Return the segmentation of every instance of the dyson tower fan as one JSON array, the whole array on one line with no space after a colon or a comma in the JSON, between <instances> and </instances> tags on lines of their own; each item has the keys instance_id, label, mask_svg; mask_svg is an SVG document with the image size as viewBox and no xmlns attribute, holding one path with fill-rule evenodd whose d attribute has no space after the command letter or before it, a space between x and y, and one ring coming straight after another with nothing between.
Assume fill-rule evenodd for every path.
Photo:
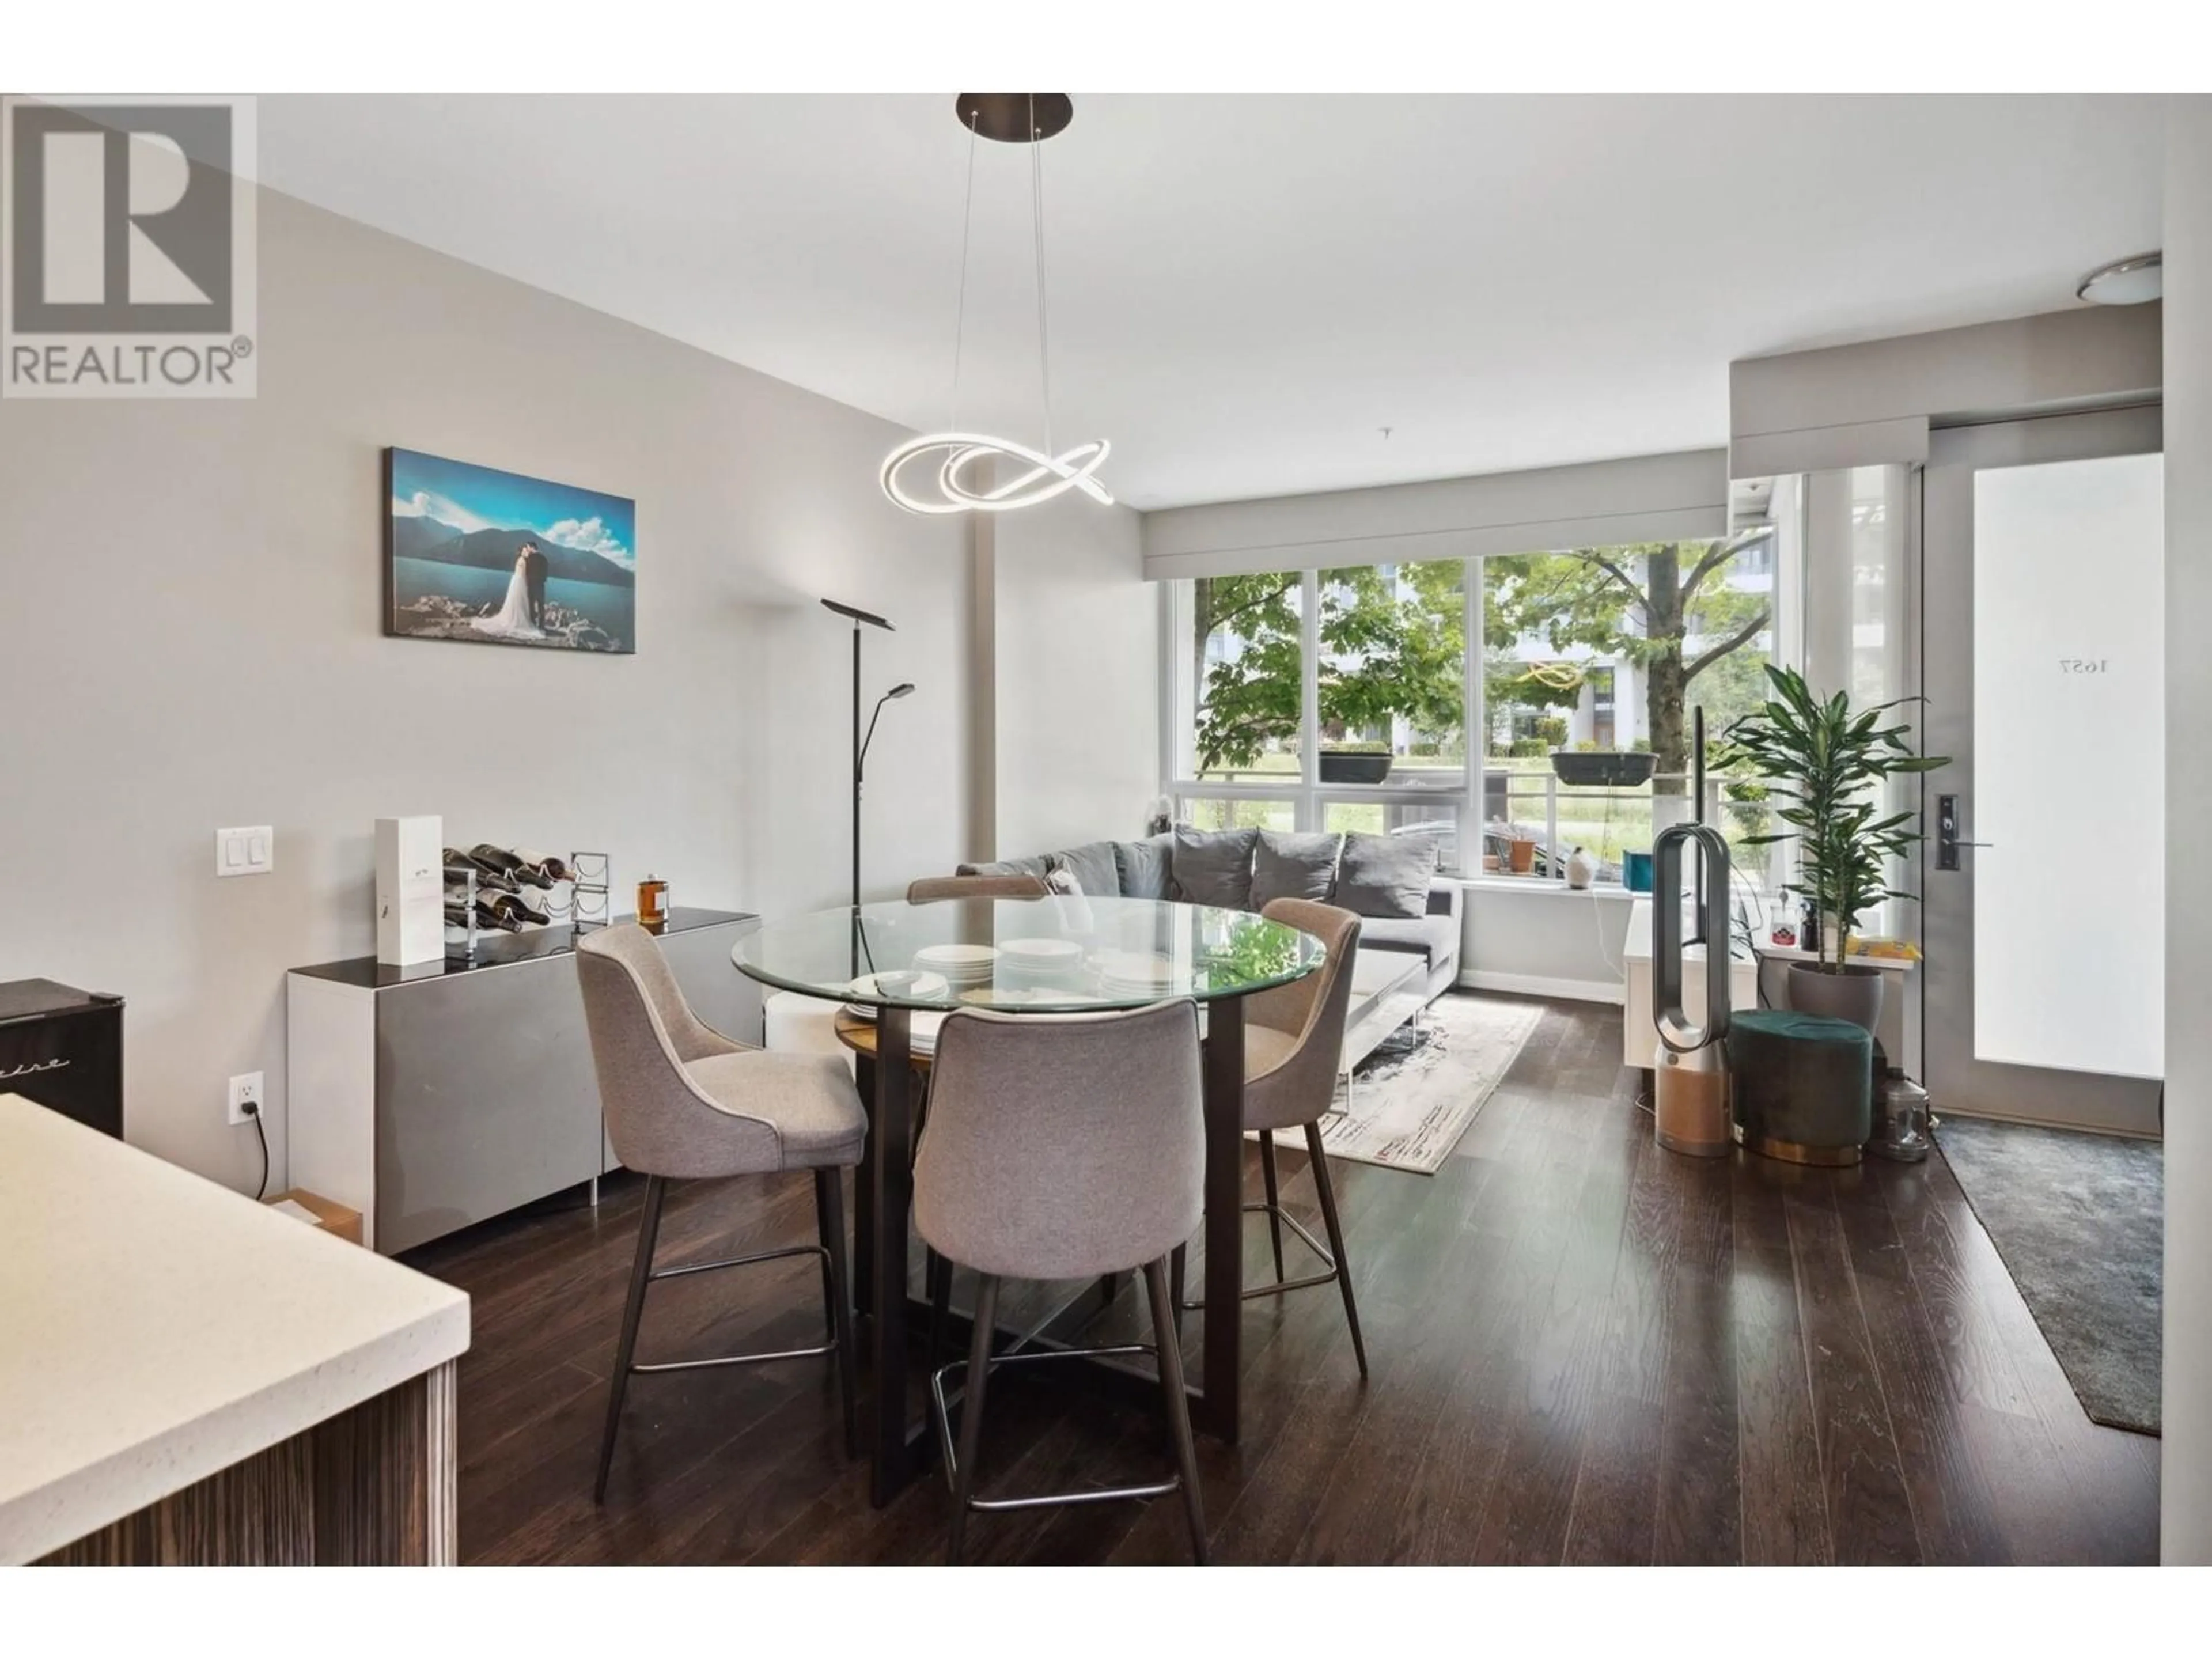
<instances>
[{"instance_id":1,"label":"dyson tower fan","mask_svg":"<svg viewBox=\"0 0 2212 1659\"><path fill-rule=\"evenodd\" d=\"M1654 1073L1654 1135L1659 1146L1698 1158L1724 1156L1733 1146L1729 1081L1723 1044L1730 1018L1729 854L1720 831L1704 822L1705 796L1703 710L1696 715L1693 820L1664 829L1654 841L1652 965L1654 1024L1662 1050ZM1704 946L1705 981L1701 1023L1694 1023L1685 1011L1686 949L1698 943ZM1685 890L1685 850L1696 858L1694 892ZM1695 911L1696 938L1684 938L1685 908Z\"/></svg>"}]
</instances>

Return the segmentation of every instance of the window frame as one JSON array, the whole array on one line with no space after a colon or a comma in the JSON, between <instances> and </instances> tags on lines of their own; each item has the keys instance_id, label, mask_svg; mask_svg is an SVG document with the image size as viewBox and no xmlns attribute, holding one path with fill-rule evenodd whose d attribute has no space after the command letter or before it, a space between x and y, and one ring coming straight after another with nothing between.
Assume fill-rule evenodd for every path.
<instances>
[{"instance_id":1,"label":"window frame","mask_svg":"<svg viewBox=\"0 0 2212 1659\"><path fill-rule=\"evenodd\" d=\"M1161 653L1164 685L1161 700L1162 793L1180 807L1184 799L1291 800L1299 833L1319 831L1332 805L1448 806L1455 821L1455 845L1464 848L1472 801L1480 790L1481 767L1471 759L1458 789L1413 788L1388 785L1322 784L1319 778L1320 568L1300 571L1300 675L1299 772L1261 781L1242 782L1199 778L1188 749L1195 724L1197 690L1181 672L1189 626L1188 578L1163 582ZM1462 558L1462 626L1467 640L1480 640L1481 556ZM1463 656L1462 738L1471 749L1482 713L1480 674L1467 671Z\"/></svg>"},{"instance_id":2,"label":"window frame","mask_svg":"<svg viewBox=\"0 0 2212 1659\"><path fill-rule=\"evenodd\" d=\"M1159 699L1162 791L1180 818L1184 800L1251 799L1291 802L1297 832L1322 830L1328 807L1342 805L1450 808L1459 867L1443 867L1440 873L1467 884L1517 890L1565 889L1564 867L1542 877L1492 875L1480 868L1488 735L1483 626L1489 554L1462 554L1462 742L1468 755L1458 789L1410 788L1402 786L1322 784L1319 778L1320 566L1300 572L1300 708L1298 771L1246 783L1197 777L1192 746L1198 690L1181 671L1188 647L1189 577L1163 580L1160 617L1163 693ZM1771 577L1773 613L1768 661L1785 660L1801 599L1802 573L1790 570L1778 537ZM1560 786L1548 773L1545 793L1546 845L1557 847ZM1771 901L1788 872L1784 861L1777 859L1753 881L1762 898ZM1709 780L1709 808L1722 797L1717 781ZM1445 560L1376 560L1379 565ZM1617 883L1605 883L1601 891L1623 891Z\"/></svg>"}]
</instances>

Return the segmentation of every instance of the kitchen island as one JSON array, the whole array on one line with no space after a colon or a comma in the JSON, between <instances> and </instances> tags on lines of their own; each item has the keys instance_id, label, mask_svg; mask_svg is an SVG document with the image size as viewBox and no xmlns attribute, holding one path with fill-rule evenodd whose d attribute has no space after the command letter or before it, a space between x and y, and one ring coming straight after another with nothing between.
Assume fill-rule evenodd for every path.
<instances>
[{"instance_id":1,"label":"kitchen island","mask_svg":"<svg viewBox=\"0 0 2212 1659\"><path fill-rule=\"evenodd\" d=\"M0 1093L0 1561L93 1564L446 1564L455 1558L455 1367L470 1339L466 1295L19 1097Z\"/></svg>"}]
</instances>

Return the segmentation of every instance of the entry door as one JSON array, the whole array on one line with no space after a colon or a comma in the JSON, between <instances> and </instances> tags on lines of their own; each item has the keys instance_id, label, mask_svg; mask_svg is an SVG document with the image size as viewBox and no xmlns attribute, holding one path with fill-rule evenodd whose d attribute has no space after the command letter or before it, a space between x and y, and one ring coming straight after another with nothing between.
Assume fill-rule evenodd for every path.
<instances>
[{"instance_id":1,"label":"entry door","mask_svg":"<svg viewBox=\"0 0 2212 1659\"><path fill-rule=\"evenodd\" d=\"M2162 1068L2164 882L2161 431L2154 408L1956 428L1935 434L1923 483L1923 750L1954 759L1921 781L1929 842L1922 847L1923 1079L1937 1110L2137 1133L2159 1133ZM1940 807L1948 799L1954 850L1945 854Z\"/></svg>"}]
</instances>

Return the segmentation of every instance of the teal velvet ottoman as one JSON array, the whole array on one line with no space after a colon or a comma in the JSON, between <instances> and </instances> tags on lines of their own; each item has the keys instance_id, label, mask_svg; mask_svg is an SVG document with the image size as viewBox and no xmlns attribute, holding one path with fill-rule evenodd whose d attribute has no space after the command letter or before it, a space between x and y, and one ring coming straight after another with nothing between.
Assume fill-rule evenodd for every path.
<instances>
[{"instance_id":1,"label":"teal velvet ottoman","mask_svg":"<svg viewBox=\"0 0 2212 1659\"><path fill-rule=\"evenodd\" d=\"M1734 1015L1725 1037L1732 1086L1735 1134L1740 1144L1765 1156L1797 1164L1837 1166L1857 1164L1862 1146L1873 1133L1871 1075L1873 1036L1867 1029L1849 1021L1792 1011L1756 1010Z\"/></svg>"}]
</instances>

